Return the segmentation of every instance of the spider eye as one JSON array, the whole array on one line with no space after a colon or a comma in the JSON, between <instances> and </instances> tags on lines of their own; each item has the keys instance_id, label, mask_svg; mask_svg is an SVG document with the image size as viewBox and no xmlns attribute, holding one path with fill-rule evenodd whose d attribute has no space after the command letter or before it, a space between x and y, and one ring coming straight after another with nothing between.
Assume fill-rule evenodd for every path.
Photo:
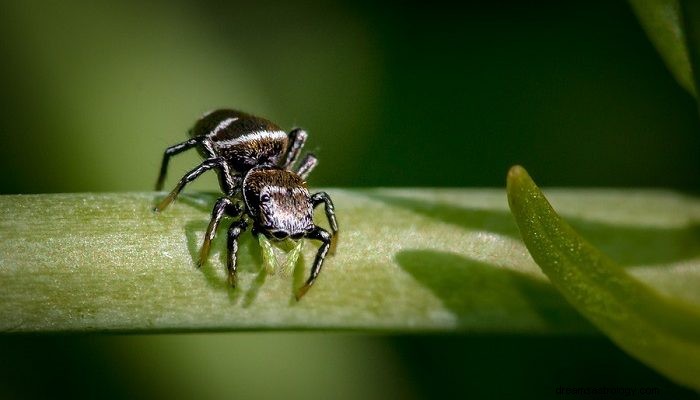
<instances>
[{"instance_id":1,"label":"spider eye","mask_svg":"<svg viewBox=\"0 0 700 400\"><path fill-rule=\"evenodd\" d=\"M283 239L287 237L287 233L283 231L275 231L271 233L275 238L279 239Z\"/></svg>"},{"instance_id":2,"label":"spider eye","mask_svg":"<svg viewBox=\"0 0 700 400\"><path fill-rule=\"evenodd\" d=\"M270 201L270 196L267 194L262 194L260 197L260 201L262 202L266 202Z\"/></svg>"}]
</instances>

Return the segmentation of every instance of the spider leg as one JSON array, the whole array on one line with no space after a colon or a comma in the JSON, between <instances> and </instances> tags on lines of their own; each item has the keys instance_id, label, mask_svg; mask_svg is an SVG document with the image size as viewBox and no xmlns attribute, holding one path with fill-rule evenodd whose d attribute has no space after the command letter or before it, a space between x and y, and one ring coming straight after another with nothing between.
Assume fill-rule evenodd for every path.
<instances>
[{"instance_id":1,"label":"spider leg","mask_svg":"<svg viewBox=\"0 0 700 400\"><path fill-rule=\"evenodd\" d=\"M312 195L311 199L314 208L322 203L326 204L325 205L325 213L332 231L332 242L330 252L332 255L335 253L335 249L337 245L339 231L337 222L333 203L329 195L325 192L319 192Z\"/></svg>"},{"instance_id":2,"label":"spider leg","mask_svg":"<svg viewBox=\"0 0 700 400\"><path fill-rule=\"evenodd\" d=\"M281 166L286 169L290 168L296 160L307 138L307 132L302 129L298 128L293 130L288 134L289 142L289 146L287 150L285 159L284 164Z\"/></svg>"},{"instance_id":3,"label":"spider leg","mask_svg":"<svg viewBox=\"0 0 700 400\"><path fill-rule=\"evenodd\" d=\"M158 212L162 211L175 199L186 184L192 181L208 170L218 167L223 169L227 168L226 161L222 158L212 158L206 160L189 172L182 178L171 192L155 207L154 211Z\"/></svg>"},{"instance_id":4,"label":"spider leg","mask_svg":"<svg viewBox=\"0 0 700 400\"><path fill-rule=\"evenodd\" d=\"M318 161L316 157L310 153L306 155L297 169L297 174L305 181L307 177L315 167L317 165Z\"/></svg>"},{"instance_id":5,"label":"spider leg","mask_svg":"<svg viewBox=\"0 0 700 400\"><path fill-rule=\"evenodd\" d=\"M155 188L156 192L162 190L164 182L166 177L167 169L169 163L170 157L178 154L190 149L194 147L202 141L203 137L196 137L186 141L172 146L167 148L164 153L161 166L160 171L157 182Z\"/></svg>"},{"instance_id":6,"label":"spider leg","mask_svg":"<svg viewBox=\"0 0 700 400\"><path fill-rule=\"evenodd\" d=\"M223 162L220 169L217 171L219 179L219 183L222 190L226 195L230 197L234 197L240 189L240 185L242 181L242 176L238 173L233 171L227 162Z\"/></svg>"},{"instance_id":7,"label":"spider leg","mask_svg":"<svg viewBox=\"0 0 700 400\"><path fill-rule=\"evenodd\" d=\"M232 222L228 230L227 242L228 258L227 263L228 277L228 281L231 286L235 288L237 281L236 277L237 263L238 238L247 228L247 223L242 219Z\"/></svg>"},{"instance_id":8,"label":"spider leg","mask_svg":"<svg viewBox=\"0 0 700 400\"><path fill-rule=\"evenodd\" d=\"M204 237L204 241L200 250L200 255L197 264L198 269L207 261L211 245L211 242L214 238L220 222L224 215L227 215L231 217L236 217L240 215L242 211L240 207L230 199L226 197L220 197L217 201L212 211L211 219Z\"/></svg>"},{"instance_id":9,"label":"spider leg","mask_svg":"<svg viewBox=\"0 0 700 400\"><path fill-rule=\"evenodd\" d=\"M303 297L313 284L318 276L325 258L330 248L332 235L320 227L316 226L311 232L305 235L306 238L321 241L322 243L318 250L308 279L304 285L297 291L296 296L297 301Z\"/></svg>"}]
</instances>

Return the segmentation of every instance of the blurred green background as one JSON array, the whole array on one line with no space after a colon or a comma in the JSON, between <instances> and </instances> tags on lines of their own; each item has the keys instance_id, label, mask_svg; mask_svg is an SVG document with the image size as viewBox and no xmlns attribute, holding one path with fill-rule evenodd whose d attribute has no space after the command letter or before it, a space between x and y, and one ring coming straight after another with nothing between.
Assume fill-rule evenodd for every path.
<instances>
[{"instance_id":1,"label":"blurred green background","mask_svg":"<svg viewBox=\"0 0 700 400\"><path fill-rule=\"evenodd\" d=\"M309 147L322 161L310 179L311 186L414 186L503 187L507 167L520 162L544 186L664 187L695 192L700 185L700 121L694 100L677 85L652 47L625 1L515 2L456 6L449 2L334 1L326 2L154 1L5 1L0 2L1 92L0 194L24 193L152 190L164 147L184 140L186 131L200 114L215 107L235 107L269 118L287 129L300 125L310 131ZM455 394L492 397L499 394L522 398L558 398L553 392L559 385L656 386L673 399L693 396L628 357L601 337L441 336L366 337L346 334L247 333L201 335L0 337L0 398L69 397L151 398L155 397L302 398L419 398ZM166 187L198 161L193 152L174 159ZM204 176L191 189L215 190L215 176Z\"/></svg>"}]
</instances>

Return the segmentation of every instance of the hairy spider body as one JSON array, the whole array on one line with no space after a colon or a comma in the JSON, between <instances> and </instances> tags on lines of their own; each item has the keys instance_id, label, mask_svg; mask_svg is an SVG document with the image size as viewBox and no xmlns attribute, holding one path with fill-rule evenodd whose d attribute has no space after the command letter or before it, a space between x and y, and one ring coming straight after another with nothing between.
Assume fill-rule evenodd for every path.
<instances>
[{"instance_id":1,"label":"hairy spider body","mask_svg":"<svg viewBox=\"0 0 700 400\"><path fill-rule=\"evenodd\" d=\"M242 175L250 169L257 166L278 166L282 168L291 168L298 156L307 138L307 133L301 129L295 129L287 134L276 125L268 120L250 115L236 110L220 109L208 113L201 117L189 131L190 140L169 147L164 153L159 176L156 185L156 190L161 190L165 179L170 157L195 147L205 160L204 162L184 176L170 194L156 207L156 211L162 211L174 200L185 185L210 169L215 169L219 177L219 181L222 191L229 196L234 196L240 188ZM318 162L313 154L306 154L297 171L304 180Z\"/></svg>"},{"instance_id":2,"label":"hairy spider body","mask_svg":"<svg viewBox=\"0 0 700 400\"><path fill-rule=\"evenodd\" d=\"M228 252L227 266L230 285L236 286L238 238L252 223L252 233L256 236L260 234L273 240L298 240L305 238L321 241L309 278L296 295L298 300L311 287L319 273L324 260L332 245L338 230L333 204L329 196L324 192L312 194L307 190L305 179L318 162L312 154L307 154L299 166L295 168L294 164L307 137L306 131L295 129L288 134L271 122L239 111L223 109L208 113L198 120L189 132L190 139L166 149L156 185L157 191L162 188L170 157L195 147L205 160L181 179L173 190L160 203L154 211L162 211L174 200L185 185L210 169L214 169L218 172L221 188L225 195L216 201L200 252L198 267L207 261L211 242L224 215L234 219L228 230L227 248ZM332 229L332 234L313 223L313 209L321 203L325 205L326 216Z\"/></svg>"},{"instance_id":3,"label":"hairy spider body","mask_svg":"<svg viewBox=\"0 0 700 400\"><path fill-rule=\"evenodd\" d=\"M190 137L194 138L203 137L202 146L197 147L200 153L205 159L220 156L226 159L232 169L239 171L245 171L259 165L278 165L288 145L288 134L270 121L234 110L221 109L210 112L202 117L189 132Z\"/></svg>"},{"instance_id":4,"label":"hairy spider body","mask_svg":"<svg viewBox=\"0 0 700 400\"><path fill-rule=\"evenodd\" d=\"M304 181L296 174L290 171L273 168L255 168L246 174L243 185L244 189L243 193L247 211L255 222L254 229L271 238L282 240L288 237L299 239L314 229L313 216L313 205L311 201L311 196Z\"/></svg>"}]
</instances>

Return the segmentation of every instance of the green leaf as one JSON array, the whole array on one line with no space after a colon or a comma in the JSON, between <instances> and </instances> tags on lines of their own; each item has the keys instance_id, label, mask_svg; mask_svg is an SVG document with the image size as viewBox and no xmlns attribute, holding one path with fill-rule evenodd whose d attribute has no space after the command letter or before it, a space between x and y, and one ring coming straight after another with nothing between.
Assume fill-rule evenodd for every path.
<instances>
[{"instance_id":1,"label":"green leaf","mask_svg":"<svg viewBox=\"0 0 700 400\"><path fill-rule=\"evenodd\" d=\"M577 234L553 209L542 193L522 167L516 166L511 169L508 175L507 188L510 206L524 241L531 255L554 285L577 310L628 353L676 381L700 390L700 307L663 294L640 281Z\"/></svg>"},{"instance_id":2,"label":"green leaf","mask_svg":"<svg viewBox=\"0 0 700 400\"><path fill-rule=\"evenodd\" d=\"M683 19L683 26L685 33L685 43L688 50L690 62L690 67L692 75L692 82L697 83L700 79L700 3L696 0L680 0ZM690 92L695 94L697 99L697 85L695 85L695 92ZM700 101L697 103L700 105Z\"/></svg>"},{"instance_id":3,"label":"green leaf","mask_svg":"<svg viewBox=\"0 0 700 400\"><path fill-rule=\"evenodd\" d=\"M645 31L667 66L681 86L694 96L696 96L696 89L692 66L686 44L685 29L683 25L683 19L679 0L657 0L653 1L643 0L629 0L631 6Z\"/></svg>"}]
</instances>

